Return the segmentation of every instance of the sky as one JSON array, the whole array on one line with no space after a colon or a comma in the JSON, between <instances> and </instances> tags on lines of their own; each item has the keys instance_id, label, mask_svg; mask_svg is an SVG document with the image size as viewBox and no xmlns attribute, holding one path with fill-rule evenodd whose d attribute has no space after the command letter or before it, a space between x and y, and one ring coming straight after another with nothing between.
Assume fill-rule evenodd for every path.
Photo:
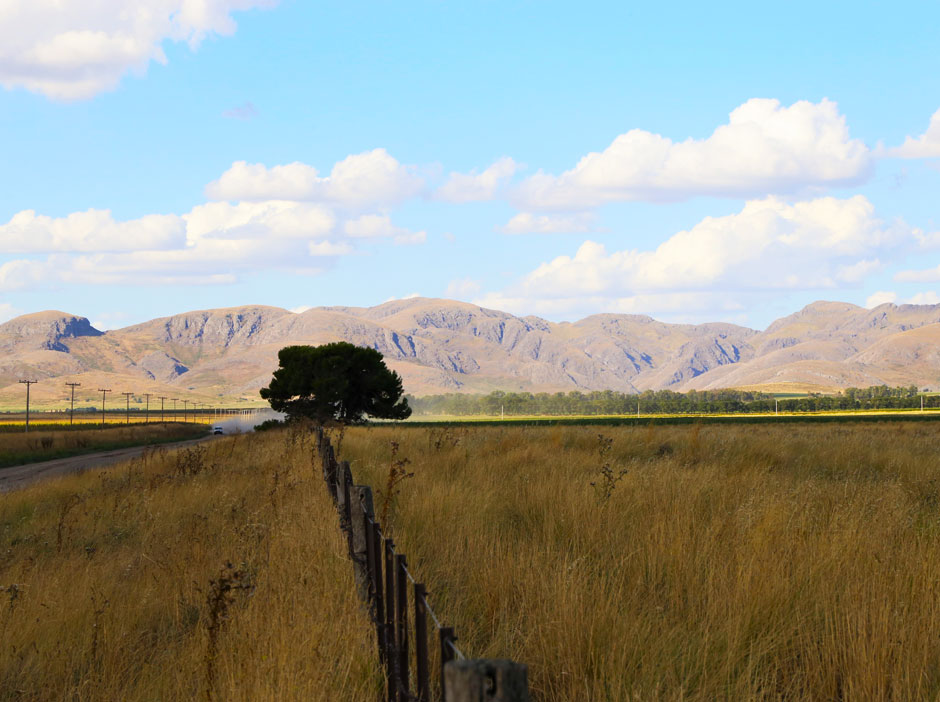
<instances>
[{"instance_id":1,"label":"sky","mask_svg":"<svg viewBox=\"0 0 940 702\"><path fill-rule=\"evenodd\" d=\"M658 3L590 2L326 2L271 0L0 0L0 321L50 308L88 317L98 328L109 329L191 310L261 304L297 310L323 305L369 306L414 295L458 299L517 314L572 321L596 313L644 314L669 322L729 321L759 329L817 299L866 305L940 303L940 4L924 2Z\"/></svg>"}]
</instances>

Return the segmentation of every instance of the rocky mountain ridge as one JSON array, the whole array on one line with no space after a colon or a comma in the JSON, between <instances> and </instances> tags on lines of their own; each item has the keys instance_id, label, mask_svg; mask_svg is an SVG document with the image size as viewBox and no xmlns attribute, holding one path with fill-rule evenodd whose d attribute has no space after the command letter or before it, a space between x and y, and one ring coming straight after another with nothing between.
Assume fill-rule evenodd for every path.
<instances>
[{"instance_id":1,"label":"rocky mountain ridge","mask_svg":"<svg viewBox=\"0 0 940 702\"><path fill-rule=\"evenodd\" d=\"M923 387L940 386L940 305L882 305L870 310L845 303L817 302L776 321L763 332L727 323L667 324L642 315L597 314L575 322L554 323L534 316L521 317L457 301L413 297L369 308L319 307L297 314L277 307L251 306L189 312L106 332L98 331L83 317L56 311L24 315L0 325L0 399L17 396L19 378L81 382L89 387L103 382L137 392L216 402L255 398L277 365L277 352L282 346L343 340L377 349L402 376L406 391L417 395L444 392L611 390L627 392L666 388L679 391L725 387L833 391L846 386L913 384ZM37 384L38 399L62 396L61 382Z\"/></svg>"}]
</instances>

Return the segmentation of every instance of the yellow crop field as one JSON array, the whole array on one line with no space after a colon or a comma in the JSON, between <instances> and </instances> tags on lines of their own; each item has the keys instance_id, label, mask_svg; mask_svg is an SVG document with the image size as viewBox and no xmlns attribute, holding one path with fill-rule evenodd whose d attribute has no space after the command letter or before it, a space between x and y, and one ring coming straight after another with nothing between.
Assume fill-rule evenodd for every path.
<instances>
[{"instance_id":1,"label":"yellow crop field","mask_svg":"<svg viewBox=\"0 0 940 702\"><path fill-rule=\"evenodd\" d=\"M426 582L438 612L456 627L462 650L470 657L508 657L528 664L533 699L542 702L593 700L934 700L940 695L940 458L937 453L940 427L931 422L866 424L708 425L627 427L391 426L351 429L343 437L339 454L351 462L355 480L377 487L377 513L389 502L389 527L416 577ZM404 460L409 477L389 482L389 472Z\"/></svg>"},{"instance_id":2,"label":"yellow crop field","mask_svg":"<svg viewBox=\"0 0 940 702\"><path fill-rule=\"evenodd\" d=\"M313 471L308 435L235 435L177 453L157 450L125 465L48 482L0 497L0 632L0 700L63 700L111 701L156 700L376 700L381 685L372 630L357 598L345 544L320 474Z\"/></svg>"}]
</instances>

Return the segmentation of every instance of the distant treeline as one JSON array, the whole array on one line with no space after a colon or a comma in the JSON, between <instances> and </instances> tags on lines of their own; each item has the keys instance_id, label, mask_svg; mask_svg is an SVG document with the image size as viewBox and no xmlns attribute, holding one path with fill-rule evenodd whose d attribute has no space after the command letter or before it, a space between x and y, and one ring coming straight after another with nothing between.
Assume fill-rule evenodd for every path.
<instances>
[{"instance_id":1,"label":"distant treeline","mask_svg":"<svg viewBox=\"0 0 940 702\"><path fill-rule=\"evenodd\" d=\"M758 413L773 412L777 404L780 412L811 412L818 411L921 408L921 398L916 386L890 388L884 385L865 388L849 388L837 395L812 394L804 397L775 397L771 394L730 389L681 393L666 390L654 391L648 390L638 395L610 391L539 393L496 391L486 395L476 395L455 393L418 397L409 396L408 401L415 415L442 415L465 416L471 415L506 416L624 415L637 413L639 407L640 414L683 413ZM924 396L924 407L940 408L940 396Z\"/></svg>"}]
</instances>

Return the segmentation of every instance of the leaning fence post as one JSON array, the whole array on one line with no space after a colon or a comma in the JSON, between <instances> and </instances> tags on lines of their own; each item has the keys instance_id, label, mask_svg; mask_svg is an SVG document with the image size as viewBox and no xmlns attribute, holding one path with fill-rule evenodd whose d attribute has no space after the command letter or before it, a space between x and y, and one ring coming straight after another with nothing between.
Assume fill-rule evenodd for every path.
<instances>
[{"instance_id":1,"label":"leaning fence post","mask_svg":"<svg viewBox=\"0 0 940 702\"><path fill-rule=\"evenodd\" d=\"M368 562L367 521L373 513L373 500L371 487L360 485L349 486L348 482L344 481L346 485L346 493L349 497L349 501L346 505L346 511L351 529L351 549L355 573L355 579L360 598L364 601L369 601L370 577ZM346 481L349 477L348 463L344 462L340 472L346 474Z\"/></svg>"},{"instance_id":2,"label":"leaning fence post","mask_svg":"<svg viewBox=\"0 0 940 702\"><path fill-rule=\"evenodd\" d=\"M442 702L447 699L446 686L446 679L445 674L446 664L454 659L453 645L457 638L452 627L440 627L439 632L441 671L440 679L441 685L441 696L440 698Z\"/></svg>"},{"instance_id":3,"label":"leaning fence post","mask_svg":"<svg viewBox=\"0 0 940 702\"><path fill-rule=\"evenodd\" d=\"M430 685L427 619L426 589L422 583L415 583L413 591L414 603L415 632L416 672L416 688L418 702L430 702Z\"/></svg>"},{"instance_id":4,"label":"leaning fence post","mask_svg":"<svg viewBox=\"0 0 940 702\"><path fill-rule=\"evenodd\" d=\"M397 601L396 606L396 614L397 626L396 637L398 677L398 702L408 702L410 697L409 684L408 632L407 627L407 564L405 555L399 554L396 558L396 573L397 577L396 588Z\"/></svg>"},{"instance_id":5,"label":"leaning fence post","mask_svg":"<svg viewBox=\"0 0 940 702\"><path fill-rule=\"evenodd\" d=\"M504 659L478 659L472 660L449 661L444 668L445 693L444 702L530 702L527 678L527 666Z\"/></svg>"}]
</instances>

